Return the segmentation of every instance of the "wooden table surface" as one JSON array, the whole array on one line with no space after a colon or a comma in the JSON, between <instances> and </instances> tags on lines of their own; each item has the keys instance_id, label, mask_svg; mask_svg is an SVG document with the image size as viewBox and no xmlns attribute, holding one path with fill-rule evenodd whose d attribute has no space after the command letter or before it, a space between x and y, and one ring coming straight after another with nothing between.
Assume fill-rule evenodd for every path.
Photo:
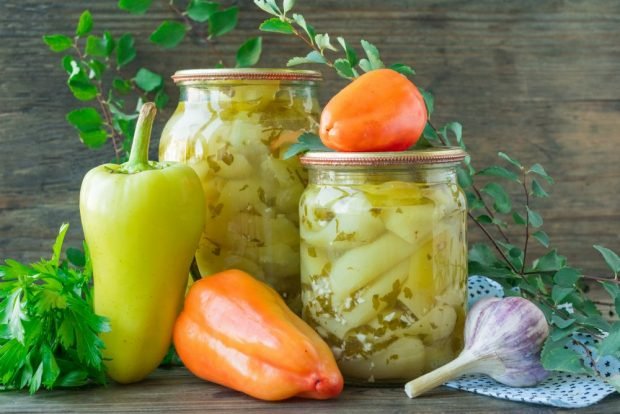
<instances>
[{"instance_id":1,"label":"wooden table surface","mask_svg":"<svg viewBox=\"0 0 620 414\"><path fill-rule=\"evenodd\" d=\"M183 368L179 367L170 369L159 369L143 382L124 386L92 387L80 390L47 391L30 396L26 393L7 392L0 394L0 413L31 412L57 413L82 412L94 413L99 412L115 413L130 412L217 412L320 413L336 414L341 413L451 413L548 413L566 411L551 407L506 401L442 387L414 400L408 399L401 388L374 388L346 387L339 399L326 401L295 399L283 402L271 403L259 401L234 391L202 381ZM570 411L576 413L612 414L620 412L620 395L616 393L608 397L595 406Z\"/></svg>"}]
</instances>

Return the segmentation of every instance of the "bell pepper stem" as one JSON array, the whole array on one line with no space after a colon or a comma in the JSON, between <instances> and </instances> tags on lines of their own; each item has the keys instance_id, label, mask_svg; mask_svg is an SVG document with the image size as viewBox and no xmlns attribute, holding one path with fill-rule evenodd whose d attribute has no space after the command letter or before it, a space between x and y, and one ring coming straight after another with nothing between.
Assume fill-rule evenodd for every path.
<instances>
[{"instance_id":1,"label":"bell pepper stem","mask_svg":"<svg viewBox=\"0 0 620 414\"><path fill-rule=\"evenodd\" d=\"M132 173L148 170L153 168L149 165L148 158L149 147L153 122L157 111L155 105L151 102L147 102L141 108L135 131L129 159L125 166L127 172Z\"/></svg>"}]
</instances>

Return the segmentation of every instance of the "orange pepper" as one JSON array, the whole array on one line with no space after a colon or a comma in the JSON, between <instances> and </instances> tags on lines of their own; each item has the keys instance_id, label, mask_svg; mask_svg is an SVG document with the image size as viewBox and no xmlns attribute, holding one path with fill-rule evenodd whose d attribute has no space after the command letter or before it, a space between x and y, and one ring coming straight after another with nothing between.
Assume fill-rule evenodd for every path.
<instances>
[{"instance_id":1,"label":"orange pepper","mask_svg":"<svg viewBox=\"0 0 620 414\"><path fill-rule=\"evenodd\" d=\"M182 311L175 324L173 338L177 353L187 368L198 377L245 393L258 399L276 401L296 396L317 399L326 399L338 396L343 389L343 379L328 345L320 338L318 334L288 308L280 296L270 287L239 270L227 270L200 280L191 287Z\"/></svg>"},{"instance_id":2,"label":"orange pepper","mask_svg":"<svg viewBox=\"0 0 620 414\"><path fill-rule=\"evenodd\" d=\"M327 147L339 151L353 152L388 151L403 151L415 144L423 132L427 121L427 111L423 97L415 85L403 75L391 69L377 69L364 74L345 87L328 102L323 111L320 122L320 138Z\"/></svg>"}]
</instances>

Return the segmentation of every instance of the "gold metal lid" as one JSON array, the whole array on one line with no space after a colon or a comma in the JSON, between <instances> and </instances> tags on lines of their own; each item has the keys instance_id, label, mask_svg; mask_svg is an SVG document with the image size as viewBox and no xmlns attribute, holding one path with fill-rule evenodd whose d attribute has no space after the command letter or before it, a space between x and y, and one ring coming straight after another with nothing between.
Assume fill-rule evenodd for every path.
<instances>
[{"instance_id":1,"label":"gold metal lid","mask_svg":"<svg viewBox=\"0 0 620 414\"><path fill-rule=\"evenodd\" d=\"M221 69L202 69L180 70L175 73L172 77L175 83L185 83L209 81L246 80L267 80L290 81L318 81L322 80L322 76L320 72L308 70L297 70L270 68L225 68Z\"/></svg>"},{"instance_id":2,"label":"gold metal lid","mask_svg":"<svg viewBox=\"0 0 620 414\"><path fill-rule=\"evenodd\" d=\"M437 147L412 151L390 152L322 152L318 151L312 152L308 152L300 158L302 164L309 167L318 166L346 167L355 166L377 166L386 167L420 165L432 165L436 164L449 165L457 165L468 155L465 151L458 147Z\"/></svg>"}]
</instances>

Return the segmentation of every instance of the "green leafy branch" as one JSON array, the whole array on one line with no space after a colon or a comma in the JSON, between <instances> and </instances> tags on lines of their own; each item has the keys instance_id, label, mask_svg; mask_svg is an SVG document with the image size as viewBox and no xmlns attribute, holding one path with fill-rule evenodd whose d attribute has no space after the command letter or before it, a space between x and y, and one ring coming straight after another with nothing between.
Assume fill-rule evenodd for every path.
<instances>
[{"instance_id":1,"label":"green leafy branch","mask_svg":"<svg viewBox=\"0 0 620 414\"><path fill-rule=\"evenodd\" d=\"M81 14L74 35L54 34L43 36L43 40L53 52L64 53L61 63L68 76L67 84L74 97L80 101L97 103L98 109L90 106L77 109L67 113L67 121L77 129L81 141L90 148L101 148L109 139L112 143L116 162L126 161L137 118L137 112L143 101L152 100L161 108L169 101L164 89L163 77L145 68L141 68L132 76L126 74L127 66L136 59L135 40L131 34L124 34L117 39L109 32L105 30L101 36L92 34L94 24L91 13L87 10ZM125 101L133 92L136 109L128 110L129 104Z\"/></svg>"},{"instance_id":2,"label":"green leafy branch","mask_svg":"<svg viewBox=\"0 0 620 414\"><path fill-rule=\"evenodd\" d=\"M53 247L53 253L50 259L27 265L8 259L0 269L0 389L28 389L32 394L42 386L48 389L63 387L77 387L91 383L106 384L106 379L102 356L103 343L97 334L111 330L107 320L95 314L92 309L92 291L90 287L92 269L86 244L83 251L76 249L66 249L67 260L61 260L62 245L69 226L63 223Z\"/></svg>"},{"instance_id":3,"label":"green leafy branch","mask_svg":"<svg viewBox=\"0 0 620 414\"><path fill-rule=\"evenodd\" d=\"M209 45L217 59L216 67L224 67L223 58L216 47L215 39L224 35L235 29L238 23L239 8L235 5L224 7L219 2L203 0L190 0L181 5L176 0L168 0L164 2L175 18L165 20L150 34L150 41L164 49L172 49L179 45L187 36L192 35ZM262 37L254 37L245 41L237 50L235 67L249 67L258 63L262 52ZM152 4L152 0L118 0L118 7L133 14L142 15L148 11Z\"/></svg>"},{"instance_id":4,"label":"green leafy branch","mask_svg":"<svg viewBox=\"0 0 620 414\"><path fill-rule=\"evenodd\" d=\"M287 15L295 4L294 0L283 1L282 7L278 6L275 0L254 0L255 4L264 11L271 15L275 16L263 22L258 29L262 31L296 36L312 49L305 57L294 57L287 62L287 66L294 66L307 63L324 64L334 69L342 78L353 79L359 76L360 71L366 72L386 67L380 57L378 49L371 43L365 40L360 41L367 58L359 58L354 48L342 37L336 37L344 55L342 58L332 59L327 55L327 51L338 52L337 48L332 43L328 33L318 33L312 25L300 14ZM406 75L414 75L412 67L399 63L388 67Z\"/></svg>"},{"instance_id":5,"label":"green leafy branch","mask_svg":"<svg viewBox=\"0 0 620 414\"><path fill-rule=\"evenodd\" d=\"M611 323L603 318L595 303L586 296L583 283L585 279L601 283L614 303L616 313L620 315L620 260L617 254L602 246L595 245L615 276L609 278L583 275L581 271L569 266L565 257L558 254L556 249L552 249L542 256L532 260L530 245L533 239L548 250L550 245L549 237L542 228L543 218L532 206L533 198L545 198L549 196L541 182L551 185L553 180L539 163L526 168L518 161L502 152L497 154L508 166L492 166L477 170L473 167L470 156L466 158L463 166L457 170L457 178L467 197L469 217L488 239L488 243L473 244L469 253L469 273L486 275L499 282L507 294L521 295L535 302L544 313L551 327L551 333L542 352L542 361L546 369L581 373L586 372L600 375L596 368L596 362L606 355L620 357L620 323ZM281 7L273 0L255 0L256 6L273 16L259 25L262 31L296 36L312 49L306 56L293 58L288 61L287 66L310 63L322 64L334 69L342 78L351 79L358 77L360 73L385 67L377 48L365 40L360 41L367 58L358 60L356 52L343 38L339 37L340 51L331 44L329 34L318 34L315 28L300 14L289 16L295 1L284 1ZM462 135L462 125L457 122L450 122L437 129L430 120L434 110L434 98L429 91L420 90L425 100L429 120L421 138L414 149L432 146L459 146L466 150ZM523 208L517 208L501 182L491 181L480 187L475 181L483 177L509 181L523 192L525 202ZM310 150L323 150L319 137L305 133L289 150L286 157ZM522 242L519 246L508 233L509 223L522 229ZM586 333L598 339L598 344L590 348L577 337L576 333ZM405 64L394 64L390 68L406 75L414 75L414 70ZM603 378L620 389L620 375L613 378ZM566 345L567 341L582 349L581 355ZM333 60L327 52L340 52L344 56Z\"/></svg>"}]
</instances>

